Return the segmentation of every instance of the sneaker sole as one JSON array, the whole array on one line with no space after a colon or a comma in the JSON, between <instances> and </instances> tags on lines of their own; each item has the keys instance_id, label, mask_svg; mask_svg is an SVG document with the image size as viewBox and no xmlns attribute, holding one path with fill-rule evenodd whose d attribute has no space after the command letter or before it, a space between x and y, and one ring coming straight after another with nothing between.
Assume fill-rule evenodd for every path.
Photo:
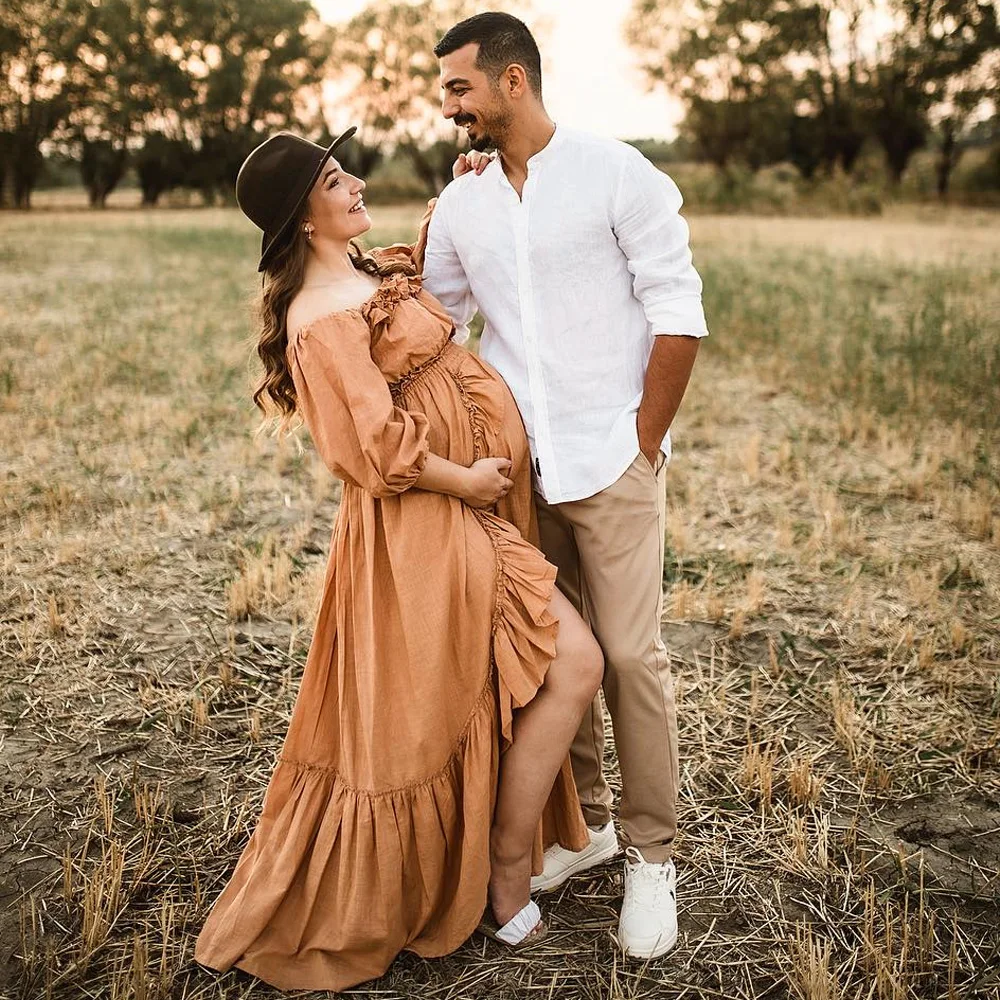
<instances>
[{"instance_id":1,"label":"sneaker sole","mask_svg":"<svg viewBox=\"0 0 1000 1000\"><path fill-rule=\"evenodd\" d=\"M625 947L623 950L626 956L635 960L650 960L661 956L669 951L676 945L678 938L678 934L676 931L672 936L663 941L656 944L649 950L638 950L634 948Z\"/></svg>"},{"instance_id":2,"label":"sneaker sole","mask_svg":"<svg viewBox=\"0 0 1000 1000\"><path fill-rule=\"evenodd\" d=\"M574 863L557 875L543 882L540 876L531 880L530 891L535 892L547 892L552 891L561 886L572 876L604 863L613 858L621 852L621 846L616 842L613 847L604 848L599 852L581 859Z\"/></svg>"}]
</instances>

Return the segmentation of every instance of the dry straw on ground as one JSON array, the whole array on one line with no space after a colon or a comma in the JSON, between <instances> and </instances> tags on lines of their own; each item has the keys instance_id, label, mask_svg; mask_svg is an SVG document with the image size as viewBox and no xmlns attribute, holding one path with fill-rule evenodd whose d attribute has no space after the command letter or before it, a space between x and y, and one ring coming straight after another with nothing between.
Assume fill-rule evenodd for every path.
<instances>
[{"instance_id":1,"label":"dry straw on ground","mask_svg":"<svg viewBox=\"0 0 1000 1000\"><path fill-rule=\"evenodd\" d=\"M535 952L513 956L475 937L445 961L401 957L384 979L352 992L366 997L769 998L898 1000L997 996L1000 882L1000 510L996 453L1000 238L972 216L839 222L693 219L712 329L676 430L676 455L670 469L664 634L672 651L681 726L683 787L678 857L681 940L670 956L647 964L623 962L612 939L621 884L619 864L579 877L544 902L553 932ZM339 493L311 450L255 436L247 393L246 300L252 288L253 235L234 212L189 212L11 215L0 238L0 439L2 446L0 630L0 992L18 1000L216 1000L279 995L239 971L219 977L192 964L193 938L247 838L296 693ZM395 213L385 239L404 238L415 213Z\"/></svg>"}]
</instances>

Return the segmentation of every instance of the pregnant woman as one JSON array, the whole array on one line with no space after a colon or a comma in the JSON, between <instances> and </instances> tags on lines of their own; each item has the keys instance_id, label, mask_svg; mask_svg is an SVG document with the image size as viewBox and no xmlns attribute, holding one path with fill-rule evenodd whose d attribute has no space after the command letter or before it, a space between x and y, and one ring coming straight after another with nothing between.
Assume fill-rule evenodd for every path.
<instances>
[{"instance_id":1,"label":"pregnant woman","mask_svg":"<svg viewBox=\"0 0 1000 1000\"><path fill-rule=\"evenodd\" d=\"M543 850L554 842L576 852L589 842L568 760L570 742L600 683L604 660L591 632L554 584L556 572L537 549L528 448L521 418L505 383L492 368L455 342L452 321L419 281L428 215L417 243L364 252L353 240L372 226L361 196L365 182L342 169L332 154L356 130L350 129L327 148L281 132L252 151L236 180L239 206L264 233L259 269L265 273L259 352L265 372L254 401L273 403L286 419L300 413L326 466L344 482L320 608L291 722L254 832L198 937L194 958L215 970L237 966L282 989L343 989L382 974L401 950L437 957L455 950L478 927L510 946L533 942L545 929L529 894L530 875L541 871Z\"/></svg>"}]
</instances>

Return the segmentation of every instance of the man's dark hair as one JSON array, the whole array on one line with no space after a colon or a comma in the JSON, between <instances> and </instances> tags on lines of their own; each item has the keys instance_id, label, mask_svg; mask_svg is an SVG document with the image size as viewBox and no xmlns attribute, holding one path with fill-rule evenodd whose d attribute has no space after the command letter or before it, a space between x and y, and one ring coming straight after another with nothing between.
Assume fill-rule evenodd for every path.
<instances>
[{"instance_id":1,"label":"man's dark hair","mask_svg":"<svg viewBox=\"0 0 1000 1000\"><path fill-rule=\"evenodd\" d=\"M482 70L494 84L506 68L514 62L524 67L531 91L541 99L541 61L538 47L526 24L510 14L498 12L485 12L470 17L453 26L440 40L433 50L438 59L472 43L479 43L479 48L475 62L476 68Z\"/></svg>"}]
</instances>

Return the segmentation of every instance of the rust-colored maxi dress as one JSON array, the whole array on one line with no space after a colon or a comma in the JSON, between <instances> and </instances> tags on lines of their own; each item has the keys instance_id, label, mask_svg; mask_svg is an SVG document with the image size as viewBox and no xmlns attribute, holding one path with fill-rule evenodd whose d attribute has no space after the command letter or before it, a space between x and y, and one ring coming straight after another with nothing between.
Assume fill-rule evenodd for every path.
<instances>
[{"instance_id":1,"label":"rust-colored maxi dress","mask_svg":"<svg viewBox=\"0 0 1000 1000\"><path fill-rule=\"evenodd\" d=\"M489 365L451 340L453 327L444 309L420 284L422 244L375 251L404 260L414 274L390 275L361 307L325 315L290 336L287 352L303 417L324 462L344 483L318 619L288 733L267 790L259 823L196 941L195 960L220 971L237 966L282 989L342 989L381 975L403 948L429 958L452 952L473 932L487 903L490 829L501 749L512 739L512 710L527 703L537 691L555 651L557 623L548 609L556 572L536 547L528 449L520 415L504 381ZM431 451L465 466L481 456L509 456L515 485L492 512L477 510L450 496L411 488ZM542 847L555 842L577 851L589 842L568 759L553 788L534 847L534 871L540 872Z\"/></svg>"}]
</instances>

